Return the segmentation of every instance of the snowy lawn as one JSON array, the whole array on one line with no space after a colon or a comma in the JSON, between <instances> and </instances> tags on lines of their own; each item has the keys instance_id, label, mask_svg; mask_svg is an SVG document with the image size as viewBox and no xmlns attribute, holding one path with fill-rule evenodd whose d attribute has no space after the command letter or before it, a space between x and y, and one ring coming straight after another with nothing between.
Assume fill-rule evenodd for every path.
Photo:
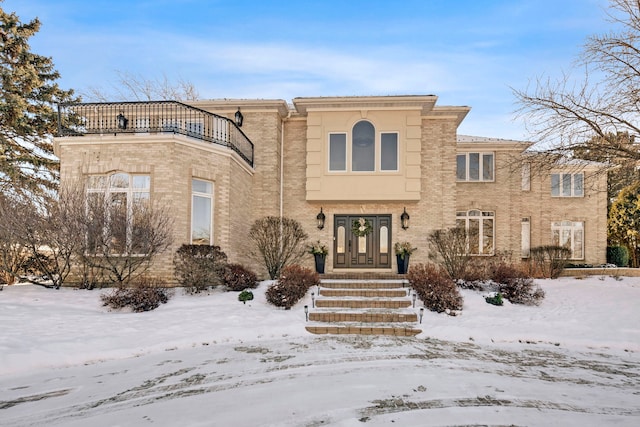
<instances>
[{"instance_id":1,"label":"snowy lawn","mask_svg":"<svg viewBox=\"0 0 640 427\"><path fill-rule=\"evenodd\" d=\"M237 301L237 293L216 291L209 295L187 296L179 289L169 303L147 313L110 312L100 305L100 290L46 289L32 285L5 286L0 296L0 426L130 426L135 425L180 426L435 426L470 425L567 426L640 425L640 278L592 278L581 280L569 278L539 281L547 295L540 307L488 305L480 292L464 291L464 313L457 317L425 312L421 334L414 338L310 335L305 330L304 304L310 304L310 296L287 312L267 305L264 296L268 281L254 291L255 299L245 305Z\"/></svg>"}]
</instances>

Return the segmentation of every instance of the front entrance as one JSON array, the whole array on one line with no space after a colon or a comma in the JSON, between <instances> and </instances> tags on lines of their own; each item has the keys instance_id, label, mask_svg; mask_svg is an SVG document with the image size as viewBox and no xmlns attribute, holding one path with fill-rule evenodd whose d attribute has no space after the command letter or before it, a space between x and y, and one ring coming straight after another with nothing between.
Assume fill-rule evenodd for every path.
<instances>
[{"instance_id":1,"label":"front entrance","mask_svg":"<svg viewBox=\"0 0 640 427\"><path fill-rule=\"evenodd\" d=\"M391 268L392 251L391 244L391 215L334 215L334 268ZM353 231L354 224L363 219L371 227L371 231L365 236L358 236Z\"/></svg>"}]
</instances>

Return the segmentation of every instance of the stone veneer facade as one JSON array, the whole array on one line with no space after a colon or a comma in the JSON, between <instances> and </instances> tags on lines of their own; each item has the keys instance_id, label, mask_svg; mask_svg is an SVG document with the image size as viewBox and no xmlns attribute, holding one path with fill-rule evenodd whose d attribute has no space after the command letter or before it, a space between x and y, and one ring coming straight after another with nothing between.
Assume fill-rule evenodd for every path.
<instances>
[{"instance_id":1,"label":"stone veneer facade","mask_svg":"<svg viewBox=\"0 0 640 427\"><path fill-rule=\"evenodd\" d=\"M281 100L216 100L191 102L192 106L231 118L239 107L244 115L242 130L254 144L254 167L250 166L232 150L186 136L162 133L91 135L55 138L55 152L61 163L62 184L91 175L119 172L151 175L151 198L167 204L174 220L174 243L168 252L157 258L151 271L155 276L172 279L172 255L181 244L190 242L191 179L198 178L214 183L213 243L223 249L231 262L244 264L266 278L264 267L247 255L252 251L247 232L255 220L262 217L283 215L298 220L313 241L319 240L330 247L326 272L343 271L334 267L334 215L391 215L391 242L410 241L418 250L411 256L411 263L427 262L429 253L426 236L433 230L456 225L456 212L474 210L494 212L495 250L520 255L522 243L522 220L526 217L530 224L530 247L551 243L551 222L564 220L584 222L584 258L575 262L604 263L606 248L606 180L589 164L581 169L585 176L584 197L551 197L550 173L531 173L529 189L523 189L521 169L513 167L529 144L515 141L458 137L457 128L470 109L466 107L436 107L437 96L416 96L295 98L292 106ZM329 172L328 134L334 132L350 134L354 124L363 120L373 123L376 133L391 132L398 134L398 171ZM494 154L494 179L490 182L459 182L456 178L456 155L464 152L489 152ZM400 216L405 208L411 217L409 229L401 229ZM321 231L316 226L316 216L322 207L327 223ZM313 261L309 254L304 263L311 268ZM395 262L382 271L396 271Z\"/></svg>"}]
</instances>

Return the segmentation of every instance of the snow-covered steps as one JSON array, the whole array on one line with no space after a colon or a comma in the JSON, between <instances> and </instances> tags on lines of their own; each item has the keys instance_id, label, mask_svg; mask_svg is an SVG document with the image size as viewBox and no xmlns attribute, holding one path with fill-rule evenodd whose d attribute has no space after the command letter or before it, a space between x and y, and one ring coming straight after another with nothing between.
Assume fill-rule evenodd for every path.
<instances>
[{"instance_id":1,"label":"snow-covered steps","mask_svg":"<svg viewBox=\"0 0 640 427\"><path fill-rule=\"evenodd\" d=\"M308 317L307 331L316 334L347 334L411 336L419 334L421 330L418 326L418 317L417 310L412 307L413 303L406 279L384 280L340 279L342 280L323 280L313 296L314 300L309 310Z\"/></svg>"},{"instance_id":2,"label":"snow-covered steps","mask_svg":"<svg viewBox=\"0 0 640 427\"><path fill-rule=\"evenodd\" d=\"M306 326L307 331L314 334L347 334L370 335L408 336L414 336L422 332L421 330L410 326L380 326L344 325L330 325L326 326L322 325Z\"/></svg>"}]
</instances>

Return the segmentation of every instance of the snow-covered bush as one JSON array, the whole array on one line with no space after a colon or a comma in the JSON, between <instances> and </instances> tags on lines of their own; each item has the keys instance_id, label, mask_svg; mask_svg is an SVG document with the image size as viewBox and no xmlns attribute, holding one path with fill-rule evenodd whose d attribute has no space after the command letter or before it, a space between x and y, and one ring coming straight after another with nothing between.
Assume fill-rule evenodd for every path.
<instances>
[{"instance_id":1,"label":"snow-covered bush","mask_svg":"<svg viewBox=\"0 0 640 427\"><path fill-rule=\"evenodd\" d=\"M422 301L427 309L437 312L446 312L449 314L452 312L462 310L463 304L463 298L458 288L455 283L444 269L434 264L418 264L411 267L408 273L407 278L411 286Z\"/></svg>"},{"instance_id":2,"label":"snow-covered bush","mask_svg":"<svg viewBox=\"0 0 640 427\"><path fill-rule=\"evenodd\" d=\"M229 291L241 291L245 289L252 289L258 287L258 282L256 274L250 270L239 264L229 264L225 267L223 279L225 287Z\"/></svg>"},{"instance_id":3,"label":"snow-covered bush","mask_svg":"<svg viewBox=\"0 0 640 427\"><path fill-rule=\"evenodd\" d=\"M115 288L100 296L103 306L107 306L112 309L121 309L126 307L130 308L133 312L139 312L150 311L156 308L161 304L167 303L173 293L172 289L160 286L155 281L147 279L139 279L137 283L130 286L122 286Z\"/></svg>"},{"instance_id":4,"label":"snow-covered bush","mask_svg":"<svg viewBox=\"0 0 640 427\"><path fill-rule=\"evenodd\" d=\"M319 274L312 270L298 265L291 265L282 269L279 279L266 290L266 297L268 302L278 307L289 309L304 297L310 287L318 285L320 282Z\"/></svg>"}]
</instances>

